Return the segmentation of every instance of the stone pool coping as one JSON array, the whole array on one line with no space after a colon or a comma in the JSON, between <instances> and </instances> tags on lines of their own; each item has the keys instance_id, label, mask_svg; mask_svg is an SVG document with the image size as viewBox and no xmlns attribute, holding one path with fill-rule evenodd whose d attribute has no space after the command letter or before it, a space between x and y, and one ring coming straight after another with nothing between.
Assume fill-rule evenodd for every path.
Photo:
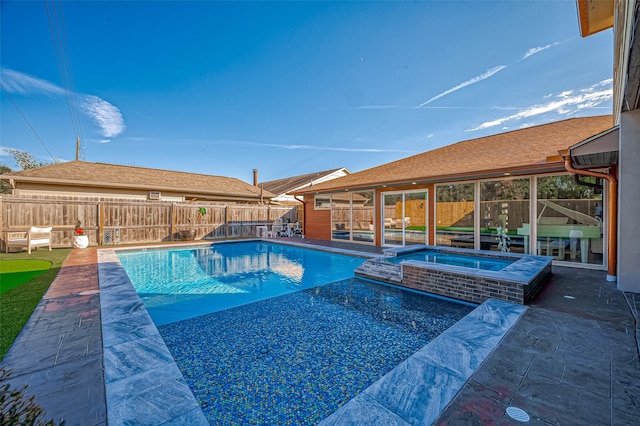
<instances>
[{"instance_id":1,"label":"stone pool coping","mask_svg":"<svg viewBox=\"0 0 640 426\"><path fill-rule=\"evenodd\" d=\"M99 249L97 253L103 340L104 368L108 424L178 424L205 425L209 424L147 311L125 272L116 254L120 250L163 249L175 247L185 248L213 244L202 243L126 248ZM389 415L388 408L403 401L403 410L392 409L395 416L406 417L406 422L416 416L437 416L527 308L511 303L491 300L477 308L370 387L323 421L327 424L339 424L344 421L353 422L365 407ZM374 257L369 253L287 242L301 247L364 257ZM405 380L418 371L423 380L407 385ZM247 241L284 242L260 239L252 239Z\"/></svg>"},{"instance_id":2,"label":"stone pool coping","mask_svg":"<svg viewBox=\"0 0 640 426\"><path fill-rule=\"evenodd\" d=\"M493 299L478 307L365 390L318 424L322 426L348 424L393 424L397 425L422 424L432 424L439 416L444 409L522 315L527 307Z\"/></svg>"}]
</instances>

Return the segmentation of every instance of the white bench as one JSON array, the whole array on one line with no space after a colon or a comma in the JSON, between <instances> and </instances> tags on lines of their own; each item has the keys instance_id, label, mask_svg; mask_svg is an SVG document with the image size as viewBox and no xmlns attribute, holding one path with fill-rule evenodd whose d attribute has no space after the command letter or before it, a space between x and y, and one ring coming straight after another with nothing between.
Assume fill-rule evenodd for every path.
<instances>
[{"instance_id":1,"label":"white bench","mask_svg":"<svg viewBox=\"0 0 640 426\"><path fill-rule=\"evenodd\" d=\"M26 232L10 232L6 233L5 242L5 252L8 253L10 247L19 247L23 248L26 247L29 254L31 254L32 248L48 246L50 251L52 250L51 239L51 235L52 227L32 227Z\"/></svg>"}]
</instances>

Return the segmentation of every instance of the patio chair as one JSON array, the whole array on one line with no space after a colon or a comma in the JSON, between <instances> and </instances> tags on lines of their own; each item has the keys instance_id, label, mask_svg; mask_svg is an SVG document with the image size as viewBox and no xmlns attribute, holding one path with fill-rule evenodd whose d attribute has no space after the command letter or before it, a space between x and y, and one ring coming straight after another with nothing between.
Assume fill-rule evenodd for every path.
<instances>
[{"instance_id":1,"label":"patio chair","mask_svg":"<svg viewBox=\"0 0 640 426\"><path fill-rule=\"evenodd\" d=\"M16 247L27 248L28 254L31 254L32 248L48 246L50 251L52 250L51 235L52 227L32 227L26 232L7 232L5 239L5 252L8 253L10 247Z\"/></svg>"},{"instance_id":2,"label":"patio chair","mask_svg":"<svg viewBox=\"0 0 640 426\"><path fill-rule=\"evenodd\" d=\"M302 238L302 228L299 222L295 222L291 228L290 229L292 236L297 236Z\"/></svg>"},{"instance_id":3,"label":"patio chair","mask_svg":"<svg viewBox=\"0 0 640 426\"><path fill-rule=\"evenodd\" d=\"M283 223L282 218L276 218L273 223L271 227L271 230L267 232L267 237L270 238L274 238L280 234L282 232L283 228Z\"/></svg>"}]
</instances>

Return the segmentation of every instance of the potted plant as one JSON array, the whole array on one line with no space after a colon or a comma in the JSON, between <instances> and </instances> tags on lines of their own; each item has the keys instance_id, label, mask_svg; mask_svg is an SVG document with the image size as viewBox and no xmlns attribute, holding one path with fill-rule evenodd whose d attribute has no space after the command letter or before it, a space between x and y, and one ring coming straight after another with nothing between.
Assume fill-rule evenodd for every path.
<instances>
[{"instance_id":1,"label":"potted plant","mask_svg":"<svg viewBox=\"0 0 640 426\"><path fill-rule=\"evenodd\" d=\"M178 232L180 239L184 241L191 241L195 240L197 231L194 229L185 229L187 230L182 230ZM200 207L196 216L194 220L189 219L189 223L195 222L199 222L202 218L207 213L206 208Z\"/></svg>"},{"instance_id":2,"label":"potted plant","mask_svg":"<svg viewBox=\"0 0 640 426\"><path fill-rule=\"evenodd\" d=\"M89 243L88 236L84 235L84 230L83 230L81 221L77 219L75 227L75 232L73 244L73 247L83 249L88 247Z\"/></svg>"}]
</instances>

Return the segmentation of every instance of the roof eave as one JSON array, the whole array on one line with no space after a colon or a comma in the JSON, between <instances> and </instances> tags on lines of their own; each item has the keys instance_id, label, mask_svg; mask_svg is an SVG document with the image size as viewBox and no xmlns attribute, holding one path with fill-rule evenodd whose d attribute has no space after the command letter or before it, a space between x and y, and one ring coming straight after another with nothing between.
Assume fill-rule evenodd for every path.
<instances>
[{"instance_id":1,"label":"roof eave","mask_svg":"<svg viewBox=\"0 0 640 426\"><path fill-rule=\"evenodd\" d=\"M613 28L614 22L614 14L615 4L614 0L576 0L580 31L581 37L587 37L607 29Z\"/></svg>"},{"instance_id":2,"label":"roof eave","mask_svg":"<svg viewBox=\"0 0 640 426\"><path fill-rule=\"evenodd\" d=\"M149 191L166 191L186 193L193 193L193 188L164 187L160 187L152 185L99 182L101 183L74 180L31 177L5 174L7 175L0 175L0 180L4 180L12 183L23 182L39 183L47 185L56 184L62 184L72 186L127 189L133 189ZM196 192L199 194L205 194L210 196L231 197L237 197L254 199L259 199L261 195L259 191L255 193L248 194L244 193L231 192L209 191L204 190ZM274 195L267 191L263 191L262 198L272 198Z\"/></svg>"},{"instance_id":3,"label":"roof eave","mask_svg":"<svg viewBox=\"0 0 640 426\"><path fill-rule=\"evenodd\" d=\"M405 178L392 181L378 182L373 182L365 184L344 185L327 188L308 188L304 191L297 191L292 195L305 195L319 193L330 193L343 191L364 190L369 190L383 188L389 188L417 184L431 184L447 182L482 179L510 177L533 174L549 173L561 171L565 170L563 161L559 160L540 164L532 164L528 165L487 170L483 171L475 171L472 173L458 173L436 176Z\"/></svg>"},{"instance_id":4,"label":"roof eave","mask_svg":"<svg viewBox=\"0 0 640 426\"><path fill-rule=\"evenodd\" d=\"M610 167L617 164L618 160L619 144L619 125L607 130L574 145L569 148L568 152L570 155L573 167L579 169L599 168Z\"/></svg>"}]
</instances>

